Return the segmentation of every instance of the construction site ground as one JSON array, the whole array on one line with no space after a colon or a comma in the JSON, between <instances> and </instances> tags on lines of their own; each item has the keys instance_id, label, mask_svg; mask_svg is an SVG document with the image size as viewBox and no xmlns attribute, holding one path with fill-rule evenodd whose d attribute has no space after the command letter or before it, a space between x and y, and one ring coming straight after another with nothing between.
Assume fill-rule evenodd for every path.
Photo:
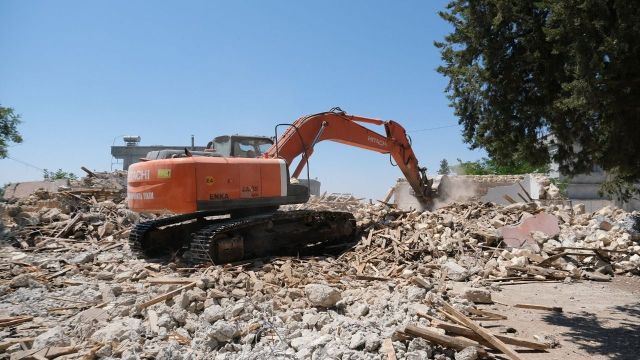
<instances>
[{"instance_id":1,"label":"construction site ground","mask_svg":"<svg viewBox=\"0 0 640 360\"><path fill-rule=\"evenodd\" d=\"M527 303L531 302L562 307L562 313L516 308L497 304L486 307L507 316L507 320L496 322L485 322L486 326L510 327L517 330L519 337L530 338L537 334L554 334L562 346L555 349L550 353L521 353L522 358L528 360L553 360L606 359L628 360L640 358L640 279L636 277L618 277L607 283L593 282L580 282L569 284L559 283L540 283L506 286L493 296L495 300L506 304ZM465 285L457 283L453 291L460 291Z\"/></svg>"},{"instance_id":2,"label":"construction site ground","mask_svg":"<svg viewBox=\"0 0 640 360\"><path fill-rule=\"evenodd\" d=\"M130 212L124 200L124 174L94 174L55 193L39 191L24 199L0 204L0 359L185 359L250 360L257 359L408 360L474 360L484 357L519 360L638 359L640 352L640 215L609 206L591 214L582 207L536 202L501 205L471 201L450 203L432 211L401 211L385 204L364 203L350 196L337 199L316 198L299 208L347 211L355 215L359 234L339 252L320 250L312 256L274 256L232 264L194 265L186 252L169 259L137 259L129 248L128 235L135 224L155 217Z\"/></svg>"}]
</instances>

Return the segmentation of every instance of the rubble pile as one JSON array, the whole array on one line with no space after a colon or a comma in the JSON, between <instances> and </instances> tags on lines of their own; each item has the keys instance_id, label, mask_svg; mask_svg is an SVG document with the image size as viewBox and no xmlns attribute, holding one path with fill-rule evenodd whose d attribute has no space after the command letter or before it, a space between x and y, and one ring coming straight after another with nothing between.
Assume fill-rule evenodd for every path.
<instances>
[{"instance_id":1,"label":"rubble pile","mask_svg":"<svg viewBox=\"0 0 640 360\"><path fill-rule=\"evenodd\" d=\"M458 281L487 279L491 277L511 278L515 276L534 280L590 277L594 279L604 280L609 275L638 271L640 264L640 235L634 228L639 215L628 213L616 208L606 207L593 214L586 214L582 205L571 208L555 205L544 207L537 203L518 203L503 207L490 203L455 203L431 212L406 212L390 209L382 205L361 208L356 214L359 225L367 234L351 253L345 254L360 273L377 276L398 276L408 268L423 267L427 275L432 276L446 271L448 279ZM517 247L504 247L503 230L536 217L538 213L551 216L558 229L554 235L536 230L524 235L532 240Z\"/></svg>"},{"instance_id":2,"label":"rubble pile","mask_svg":"<svg viewBox=\"0 0 640 360\"><path fill-rule=\"evenodd\" d=\"M83 167L83 170L89 175L77 180L70 180L68 187L63 187L58 190L63 191L71 194L82 195L95 198L98 202L110 199L118 203L123 202L126 196L127 178L127 171L117 170L113 172L93 172Z\"/></svg>"},{"instance_id":3,"label":"rubble pile","mask_svg":"<svg viewBox=\"0 0 640 360\"><path fill-rule=\"evenodd\" d=\"M131 225L140 219L115 198L98 201L92 194L40 194L11 204L0 204L3 232L13 241L2 246L0 258L0 358L133 359L476 359L495 348L509 356L512 344L529 349L544 350L556 346L550 333L533 340L495 334L475 326L474 321L501 320L501 315L482 307L503 284L516 282L609 280L613 276L637 274L640 268L640 247L636 215L607 207L594 214L586 214L579 208L518 203L504 207L480 202L455 203L431 212L403 212L383 204L364 204L352 198L341 201L312 201L305 207L327 209L333 203L339 209L354 212L360 230L353 247L338 255L317 254L311 257L283 257L204 267L178 262L155 262L132 258L126 239ZM522 226L527 219L537 219L545 213L558 221L556 234L547 228L522 233L524 240L518 247L507 247L506 228ZM467 281L469 289L456 295L451 291L451 281Z\"/></svg>"},{"instance_id":4,"label":"rubble pile","mask_svg":"<svg viewBox=\"0 0 640 360\"><path fill-rule=\"evenodd\" d=\"M62 186L54 192L39 189L27 197L0 204L0 216L2 220L0 227L0 235L19 247L36 251L66 249L71 246L81 248L99 243L103 245L125 238L130 227L140 219L139 215L127 209L125 200L126 192L126 172L116 172L114 173L94 173L79 180L69 180L69 186Z\"/></svg>"}]
</instances>

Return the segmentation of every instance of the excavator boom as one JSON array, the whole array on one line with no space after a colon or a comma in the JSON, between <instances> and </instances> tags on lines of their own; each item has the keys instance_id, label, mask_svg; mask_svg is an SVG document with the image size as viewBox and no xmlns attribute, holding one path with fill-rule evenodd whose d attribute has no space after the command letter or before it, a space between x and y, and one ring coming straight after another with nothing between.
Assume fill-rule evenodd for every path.
<instances>
[{"instance_id":1,"label":"excavator boom","mask_svg":"<svg viewBox=\"0 0 640 360\"><path fill-rule=\"evenodd\" d=\"M431 201L431 183L426 176L426 169L420 167L405 130L401 125L394 121L388 121L347 114L339 109L302 117L289 126L270 149L263 155L268 158L282 158L290 166L297 157L302 157L291 175L297 179L313 153L315 145L320 141L329 140L389 155L393 158L413 189L417 197L426 202ZM365 127L361 123L384 126L385 135L380 134Z\"/></svg>"}]
</instances>

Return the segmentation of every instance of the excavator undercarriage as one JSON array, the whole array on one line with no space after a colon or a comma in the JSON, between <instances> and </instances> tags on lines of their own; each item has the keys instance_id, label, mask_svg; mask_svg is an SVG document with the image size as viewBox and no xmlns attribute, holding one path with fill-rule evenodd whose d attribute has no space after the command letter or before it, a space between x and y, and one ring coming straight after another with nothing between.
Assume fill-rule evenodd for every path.
<instances>
[{"instance_id":1,"label":"excavator undercarriage","mask_svg":"<svg viewBox=\"0 0 640 360\"><path fill-rule=\"evenodd\" d=\"M205 213L178 215L140 223L130 232L129 241L131 250L139 257L152 257L173 256L179 253L194 263L209 263L218 264L275 255L305 255L310 252L336 245L348 245L353 239L356 232L355 220L352 214L344 212L326 211L300 210L296 211L274 211L251 215L244 213L233 213L229 216L222 216L218 213Z\"/></svg>"}]
</instances>

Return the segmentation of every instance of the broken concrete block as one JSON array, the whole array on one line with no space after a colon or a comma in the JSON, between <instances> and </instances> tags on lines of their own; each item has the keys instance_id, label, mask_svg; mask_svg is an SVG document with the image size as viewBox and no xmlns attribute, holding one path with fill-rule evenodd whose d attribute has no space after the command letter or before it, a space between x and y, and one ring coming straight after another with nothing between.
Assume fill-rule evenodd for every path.
<instances>
[{"instance_id":1,"label":"broken concrete block","mask_svg":"<svg viewBox=\"0 0 640 360\"><path fill-rule=\"evenodd\" d=\"M31 276L32 275L26 274L21 274L17 276L16 276L10 280L9 285L11 288L30 287L34 281Z\"/></svg>"},{"instance_id":2,"label":"broken concrete block","mask_svg":"<svg viewBox=\"0 0 640 360\"><path fill-rule=\"evenodd\" d=\"M529 245L538 245L532 236L531 233L535 231L539 231L551 238L555 237L561 232L558 223L558 218L552 215L543 212L526 219L516 226L506 226L499 229L504 242L507 246L519 248Z\"/></svg>"},{"instance_id":3,"label":"broken concrete block","mask_svg":"<svg viewBox=\"0 0 640 360\"><path fill-rule=\"evenodd\" d=\"M58 346L69 346L69 340L66 335L62 327L56 326L39 335L34 339L32 347L34 349L42 349L47 347Z\"/></svg>"},{"instance_id":4,"label":"broken concrete block","mask_svg":"<svg viewBox=\"0 0 640 360\"><path fill-rule=\"evenodd\" d=\"M469 346L460 351L456 352L454 356L455 360L477 360L478 358L478 353L477 348L473 346Z\"/></svg>"},{"instance_id":5,"label":"broken concrete block","mask_svg":"<svg viewBox=\"0 0 640 360\"><path fill-rule=\"evenodd\" d=\"M309 284L305 286L305 292L310 302L315 306L328 307L326 308L332 307L341 299L341 295L339 291L329 286L321 284Z\"/></svg>"},{"instance_id":6,"label":"broken concrete block","mask_svg":"<svg viewBox=\"0 0 640 360\"><path fill-rule=\"evenodd\" d=\"M443 270L446 269L448 278L454 281L465 281L470 275L467 269L459 265L455 262L451 261L447 261L446 263L442 265Z\"/></svg>"},{"instance_id":7,"label":"broken concrete block","mask_svg":"<svg viewBox=\"0 0 640 360\"><path fill-rule=\"evenodd\" d=\"M479 304L489 304L493 303L491 295L491 292L485 289L479 288L467 288L464 290L463 297L466 299L474 303Z\"/></svg>"},{"instance_id":8,"label":"broken concrete block","mask_svg":"<svg viewBox=\"0 0 640 360\"><path fill-rule=\"evenodd\" d=\"M217 321L217 322L208 328L207 327L207 332L208 336L220 342L228 342L230 341L239 334L237 327L230 323L225 321Z\"/></svg>"}]
</instances>

